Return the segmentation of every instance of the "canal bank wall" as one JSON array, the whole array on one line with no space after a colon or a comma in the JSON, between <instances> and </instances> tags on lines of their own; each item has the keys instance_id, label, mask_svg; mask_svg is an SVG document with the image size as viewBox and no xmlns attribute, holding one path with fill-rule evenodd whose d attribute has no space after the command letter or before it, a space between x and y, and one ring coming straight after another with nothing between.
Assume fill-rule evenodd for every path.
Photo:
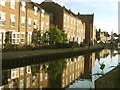
<instances>
[{"instance_id":1,"label":"canal bank wall","mask_svg":"<svg viewBox=\"0 0 120 90\"><path fill-rule=\"evenodd\" d=\"M120 65L119 65L112 70L101 77L96 80L95 83L95 87L96 89L101 88L101 89L104 88L120 88Z\"/></svg>"},{"instance_id":2,"label":"canal bank wall","mask_svg":"<svg viewBox=\"0 0 120 90\"><path fill-rule=\"evenodd\" d=\"M29 64L27 63L32 64L34 63L37 64L35 63L50 61L58 59L67 58L68 58L80 55L87 53L99 51L103 49L103 46L99 45L95 45L97 46L84 47L76 48L72 48L58 49L52 50L54 49L50 50L51 49L47 50L37 50L29 51L13 52L4 52L2 53L2 57L3 69L8 68L9 68L9 65L12 69L15 65L17 67L22 65L25 64Z\"/></svg>"}]
</instances>

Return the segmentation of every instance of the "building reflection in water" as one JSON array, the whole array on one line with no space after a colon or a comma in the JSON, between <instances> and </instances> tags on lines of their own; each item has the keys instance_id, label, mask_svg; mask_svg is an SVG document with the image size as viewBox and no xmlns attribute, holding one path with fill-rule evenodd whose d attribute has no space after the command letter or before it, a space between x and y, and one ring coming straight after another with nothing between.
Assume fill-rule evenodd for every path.
<instances>
[{"instance_id":1,"label":"building reflection in water","mask_svg":"<svg viewBox=\"0 0 120 90\"><path fill-rule=\"evenodd\" d=\"M3 71L3 75L2 79L3 87L6 88L65 88L69 86L71 84L76 80L80 78L83 79L90 79L92 81L93 68L95 65L95 60L100 58L104 58L108 56L111 52L110 50L106 49L98 53L91 53L79 56L72 58L68 58L51 62L46 63L42 64L39 64L22 67L12 69L4 70Z\"/></svg>"},{"instance_id":2,"label":"building reflection in water","mask_svg":"<svg viewBox=\"0 0 120 90\"><path fill-rule=\"evenodd\" d=\"M6 88L43 88L41 87L45 88L48 87L48 73L46 72L47 68L48 70L49 64L39 64L41 65L37 64L39 65L35 65L23 67L7 70L3 70L3 84L5 85L2 85Z\"/></svg>"},{"instance_id":3,"label":"building reflection in water","mask_svg":"<svg viewBox=\"0 0 120 90\"><path fill-rule=\"evenodd\" d=\"M72 58L68 58L66 59L67 63L66 68L63 72L62 75L62 88L64 88L68 86L73 82L80 77L80 76L84 71L84 57L82 56L77 56L79 57Z\"/></svg>"}]
</instances>

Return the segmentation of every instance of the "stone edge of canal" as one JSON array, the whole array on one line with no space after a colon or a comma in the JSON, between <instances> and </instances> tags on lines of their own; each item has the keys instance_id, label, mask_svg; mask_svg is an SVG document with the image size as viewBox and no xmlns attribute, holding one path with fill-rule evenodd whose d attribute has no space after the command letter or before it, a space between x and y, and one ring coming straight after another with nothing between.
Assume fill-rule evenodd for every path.
<instances>
[{"instance_id":1,"label":"stone edge of canal","mask_svg":"<svg viewBox=\"0 0 120 90\"><path fill-rule=\"evenodd\" d=\"M21 59L34 57L38 57L41 58L39 57L43 58L47 58L45 57L49 58L53 58L57 56L59 57L62 56L63 57L67 55L68 56L73 56L80 55L84 53L92 52L101 50L104 48L101 46L96 46L94 47L93 45L92 47L88 48L90 47L87 47L80 49L81 48L77 49L75 48L72 50L73 49L66 51L67 50L61 51L60 52L56 50L56 52L48 53L47 52L43 54L44 53L40 54L42 53L39 54L39 50L38 49L38 54L34 55L34 53L29 55L26 55L25 57L25 55L21 57L18 55L18 57L14 56L16 57L13 56L9 58L10 57L3 57L2 60L3 62L7 62ZM21 53L23 52L19 52L19 54ZM11 53L10 51L8 54Z\"/></svg>"}]
</instances>

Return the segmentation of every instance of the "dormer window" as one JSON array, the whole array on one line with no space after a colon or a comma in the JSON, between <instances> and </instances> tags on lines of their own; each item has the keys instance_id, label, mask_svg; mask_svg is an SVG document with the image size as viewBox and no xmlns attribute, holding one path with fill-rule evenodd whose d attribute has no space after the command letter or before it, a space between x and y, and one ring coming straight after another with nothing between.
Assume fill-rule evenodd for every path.
<instances>
[{"instance_id":1,"label":"dormer window","mask_svg":"<svg viewBox=\"0 0 120 90\"><path fill-rule=\"evenodd\" d=\"M45 10L42 9L42 17L44 17Z\"/></svg>"},{"instance_id":2,"label":"dormer window","mask_svg":"<svg viewBox=\"0 0 120 90\"><path fill-rule=\"evenodd\" d=\"M25 12L25 8L26 4L24 1L21 1L22 7L22 11Z\"/></svg>"},{"instance_id":3,"label":"dormer window","mask_svg":"<svg viewBox=\"0 0 120 90\"><path fill-rule=\"evenodd\" d=\"M35 12L34 10L34 15L38 16L37 15L37 13L38 9L35 5L34 8Z\"/></svg>"}]
</instances>

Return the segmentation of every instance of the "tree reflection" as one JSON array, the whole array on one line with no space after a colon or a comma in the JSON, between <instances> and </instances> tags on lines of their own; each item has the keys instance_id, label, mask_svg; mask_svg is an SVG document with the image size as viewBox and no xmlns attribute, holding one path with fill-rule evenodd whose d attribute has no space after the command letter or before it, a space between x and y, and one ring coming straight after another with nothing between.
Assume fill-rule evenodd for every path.
<instances>
[{"instance_id":1,"label":"tree reflection","mask_svg":"<svg viewBox=\"0 0 120 90\"><path fill-rule=\"evenodd\" d=\"M65 61L67 60L59 60L61 61L51 62L49 65L49 67L47 71L49 76L49 86L47 87L52 88L61 88L61 75L63 71L66 67L67 62Z\"/></svg>"}]
</instances>

